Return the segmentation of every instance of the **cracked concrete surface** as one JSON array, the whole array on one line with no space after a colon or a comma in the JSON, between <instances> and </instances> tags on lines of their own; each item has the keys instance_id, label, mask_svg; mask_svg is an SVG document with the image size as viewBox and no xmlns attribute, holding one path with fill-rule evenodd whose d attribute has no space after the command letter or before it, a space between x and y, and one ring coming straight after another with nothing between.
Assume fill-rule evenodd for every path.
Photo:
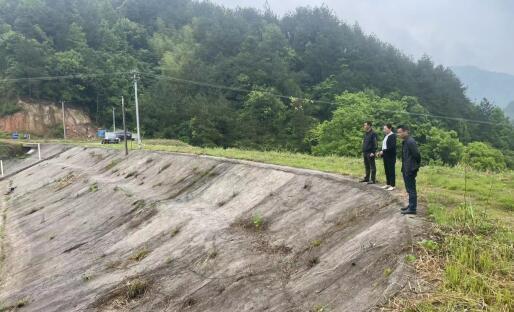
<instances>
[{"instance_id":1,"label":"cracked concrete surface","mask_svg":"<svg viewBox=\"0 0 514 312\"><path fill-rule=\"evenodd\" d=\"M10 183L16 187L14 193L2 197L2 210L4 214L0 301L6 306L26 299L25 311L312 311L322 306L334 311L368 311L383 303L405 285L408 269L403 257L412 243L413 227L409 218L398 214L401 203L397 196L375 187L359 184L350 178L308 170L202 156L142 151L138 151L125 158L121 151L74 147L0 182L0 190L6 190ZM47 145L43 151L61 152L62 147Z\"/></svg>"}]
</instances>

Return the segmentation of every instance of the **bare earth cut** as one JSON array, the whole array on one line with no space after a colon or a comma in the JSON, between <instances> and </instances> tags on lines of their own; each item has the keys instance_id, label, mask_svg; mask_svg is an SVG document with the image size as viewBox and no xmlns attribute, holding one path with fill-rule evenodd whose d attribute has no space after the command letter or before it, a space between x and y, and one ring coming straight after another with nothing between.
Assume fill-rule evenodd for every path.
<instances>
[{"instance_id":1,"label":"bare earth cut","mask_svg":"<svg viewBox=\"0 0 514 312\"><path fill-rule=\"evenodd\" d=\"M125 158L120 151L75 147L64 150L50 145L44 146L43 153L48 157L53 151L54 157L31 166L1 181L2 199L2 253L0 302L5 306L22 305L25 311L320 311L324 308L331 311L367 311L385 303L405 285L409 271L404 259L412 244L413 220L398 213L402 204L397 196L373 186L362 185L349 178L313 171L203 156L139 151Z\"/></svg>"}]
</instances>

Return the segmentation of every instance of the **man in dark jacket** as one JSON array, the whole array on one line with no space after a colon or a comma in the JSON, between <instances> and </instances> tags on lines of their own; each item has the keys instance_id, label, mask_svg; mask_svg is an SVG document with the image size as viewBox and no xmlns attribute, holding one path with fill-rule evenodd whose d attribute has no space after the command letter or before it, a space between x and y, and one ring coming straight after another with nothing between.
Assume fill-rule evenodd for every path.
<instances>
[{"instance_id":1,"label":"man in dark jacket","mask_svg":"<svg viewBox=\"0 0 514 312\"><path fill-rule=\"evenodd\" d=\"M363 140L363 144L362 148L363 156L365 166L366 176L359 182L364 182L368 184L376 184L376 173L375 156L377 148L377 136L372 127L372 122L368 121L364 123L363 128L365 132Z\"/></svg>"},{"instance_id":2,"label":"man in dark jacket","mask_svg":"<svg viewBox=\"0 0 514 312\"><path fill-rule=\"evenodd\" d=\"M409 197L409 202L408 206L402 209L402 214L416 214L417 204L416 181L417 173L420 167L421 157L416 142L410 135L408 126L398 126L398 136L403 140L402 149L402 172L406 189Z\"/></svg>"},{"instance_id":3,"label":"man in dark jacket","mask_svg":"<svg viewBox=\"0 0 514 312\"><path fill-rule=\"evenodd\" d=\"M383 128L385 136L382 145L382 149L379 153L380 156L383 157L385 173L386 177L386 184L383 188L391 191L395 189L395 180L396 174L395 174L396 152L396 142L397 140L396 135L393 131L391 124L386 124Z\"/></svg>"}]
</instances>

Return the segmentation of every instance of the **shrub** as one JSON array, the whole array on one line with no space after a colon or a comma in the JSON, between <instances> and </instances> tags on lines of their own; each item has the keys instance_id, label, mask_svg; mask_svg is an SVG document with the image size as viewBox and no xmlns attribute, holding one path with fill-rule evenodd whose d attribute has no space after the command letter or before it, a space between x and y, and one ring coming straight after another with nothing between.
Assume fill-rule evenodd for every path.
<instances>
[{"instance_id":1,"label":"shrub","mask_svg":"<svg viewBox=\"0 0 514 312\"><path fill-rule=\"evenodd\" d=\"M425 143L420 148L424 158L434 162L452 166L457 165L461 159L464 148L464 145L459 141L457 133L454 131L447 131L433 127L430 130Z\"/></svg>"},{"instance_id":2,"label":"shrub","mask_svg":"<svg viewBox=\"0 0 514 312\"><path fill-rule=\"evenodd\" d=\"M465 147L463 157L463 162L468 165L478 170L489 171L500 171L506 168L505 158L503 154L498 150L484 143L480 142L472 142Z\"/></svg>"}]
</instances>

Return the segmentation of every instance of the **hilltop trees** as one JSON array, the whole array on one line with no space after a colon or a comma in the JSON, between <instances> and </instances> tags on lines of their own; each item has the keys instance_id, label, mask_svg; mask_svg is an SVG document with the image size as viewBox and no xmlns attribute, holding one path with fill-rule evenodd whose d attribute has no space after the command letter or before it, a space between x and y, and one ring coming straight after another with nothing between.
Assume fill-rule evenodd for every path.
<instances>
[{"instance_id":1,"label":"hilltop trees","mask_svg":"<svg viewBox=\"0 0 514 312\"><path fill-rule=\"evenodd\" d=\"M358 25L348 25L339 20L328 8L299 8L280 19L268 10L243 9L229 10L208 2L185 0L66 0L1 0L0 5L0 74L4 80L0 85L4 114L16 110L10 105L16 97L29 97L53 100L64 99L86 108L100 125L110 123L110 108L120 106L120 95L125 95L130 108L133 93L131 70L137 69L140 73L142 131L146 135L180 139L196 145L229 147L282 148L298 151L349 153L350 146L340 137L341 127L361 137L351 125L365 116L379 124L386 121L409 123L415 128L420 144L458 139L462 142L483 141L503 150L514 150L514 129L502 112L483 103L476 106L465 97L462 84L448 67L436 66L426 55L415 62L392 46L364 33ZM72 74L85 75L75 79L28 79L33 77L66 76ZM454 163L452 152L441 150L441 154L444 162ZM481 120L482 124L458 121L454 118ZM132 109L129 109L128 123L133 122ZM427 118L427 114L445 117L437 119ZM346 103L356 110L345 108Z\"/></svg>"}]
</instances>

